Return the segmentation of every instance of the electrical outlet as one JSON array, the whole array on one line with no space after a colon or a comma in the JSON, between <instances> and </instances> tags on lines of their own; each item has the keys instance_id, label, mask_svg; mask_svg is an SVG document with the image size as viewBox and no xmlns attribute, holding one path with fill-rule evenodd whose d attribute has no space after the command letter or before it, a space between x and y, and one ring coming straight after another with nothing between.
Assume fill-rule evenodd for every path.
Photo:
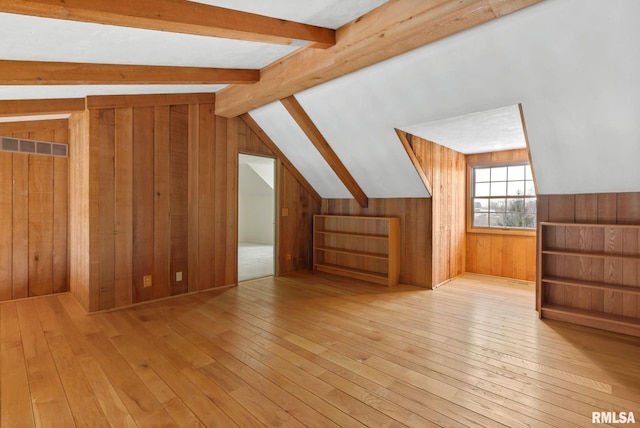
<instances>
[{"instance_id":1,"label":"electrical outlet","mask_svg":"<svg viewBox=\"0 0 640 428\"><path fill-rule=\"evenodd\" d=\"M144 288L151 287L152 285L152 275L145 275L143 278L143 284Z\"/></svg>"},{"instance_id":2,"label":"electrical outlet","mask_svg":"<svg viewBox=\"0 0 640 428\"><path fill-rule=\"evenodd\" d=\"M181 282L183 279L183 273L181 272L176 272L176 282Z\"/></svg>"},{"instance_id":3,"label":"electrical outlet","mask_svg":"<svg viewBox=\"0 0 640 428\"><path fill-rule=\"evenodd\" d=\"M282 215L283 217L287 217L289 215L289 211L288 208L282 208Z\"/></svg>"}]
</instances>

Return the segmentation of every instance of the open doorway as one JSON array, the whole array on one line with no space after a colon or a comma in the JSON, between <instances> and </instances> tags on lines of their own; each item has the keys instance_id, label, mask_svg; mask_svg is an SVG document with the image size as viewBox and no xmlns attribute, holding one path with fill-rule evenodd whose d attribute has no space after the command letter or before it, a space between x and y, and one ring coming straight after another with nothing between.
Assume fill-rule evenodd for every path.
<instances>
[{"instance_id":1,"label":"open doorway","mask_svg":"<svg viewBox=\"0 0 640 428\"><path fill-rule=\"evenodd\" d=\"M239 154L238 171L238 281L244 281L257 278L274 275L275 267L274 259L275 243L275 159L266 157L243 154Z\"/></svg>"}]
</instances>

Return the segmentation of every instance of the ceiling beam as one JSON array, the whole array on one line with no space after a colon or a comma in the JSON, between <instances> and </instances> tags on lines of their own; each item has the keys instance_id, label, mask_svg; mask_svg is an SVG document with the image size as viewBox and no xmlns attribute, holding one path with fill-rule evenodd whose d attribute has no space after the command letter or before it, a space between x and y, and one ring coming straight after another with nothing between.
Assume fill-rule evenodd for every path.
<instances>
[{"instance_id":1,"label":"ceiling beam","mask_svg":"<svg viewBox=\"0 0 640 428\"><path fill-rule=\"evenodd\" d=\"M248 69L231 69L191 67L126 65L58 62L26 61L0 60L0 85L76 85L99 84L109 85L114 84L236 84L256 83L260 78L260 71Z\"/></svg>"},{"instance_id":2,"label":"ceiling beam","mask_svg":"<svg viewBox=\"0 0 640 428\"><path fill-rule=\"evenodd\" d=\"M282 163L285 167L300 183L304 187L314 200L321 204L322 198L313 187L277 146L255 120L247 113L240 116L240 117L245 123L271 151Z\"/></svg>"},{"instance_id":3,"label":"ceiling beam","mask_svg":"<svg viewBox=\"0 0 640 428\"><path fill-rule=\"evenodd\" d=\"M411 136L407 133L399 129L395 128L395 131L399 138L405 150L422 181L429 194L433 196L432 186L430 181L421 163L416 154L412 144L410 140Z\"/></svg>"},{"instance_id":4,"label":"ceiling beam","mask_svg":"<svg viewBox=\"0 0 640 428\"><path fill-rule=\"evenodd\" d=\"M71 98L69 99L51 99L29 100L3 100L0 104L0 116L23 116L36 115L59 114L76 112L85 110L86 103L84 98Z\"/></svg>"},{"instance_id":5,"label":"ceiling beam","mask_svg":"<svg viewBox=\"0 0 640 428\"><path fill-rule=\"evenodd\" d=\"M295 121L307 136L325 160L362 208L368 207L368 198L331 147L318 129L294 96L290 96L280 100Z\"/></svg>"},{"instance_id":6,"label":"ceiling beam","mask_svg":"<svg viewBox=\"0 0 640 428\"><path fill-rule=\"evenodd\" d=\"M335 44L335 30L274 18L183 0L36 0L0 0L0 12L67 20L111 25L206 36L236 39L288 45L294 40L306 41L319 48L326 48Z\"/></svg>"},{"instance_id":7,"label":"ceiling beam","mask_svg":"<svg viewBox=\"0 0 640 428\"><path fill-rule=\"evenodd\" d=\"M342 27L337 30L335 46L324 50L302 49L263 69L260 82L249 87L233 85L218 92L216 107L216 114L227 117L233 117L274 101L285 98L296 93L444 38L539 2L542 0L461 0L457 1L433 0L395 0L380 6L357 20Z\"/></svg>"}]
</instances>

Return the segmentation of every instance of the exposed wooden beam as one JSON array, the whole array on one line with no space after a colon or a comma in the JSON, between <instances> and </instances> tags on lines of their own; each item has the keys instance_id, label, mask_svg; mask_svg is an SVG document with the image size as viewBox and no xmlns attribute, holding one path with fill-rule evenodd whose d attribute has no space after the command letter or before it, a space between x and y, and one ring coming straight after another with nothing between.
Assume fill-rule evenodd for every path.
<instances>
[{"instance_id":1,"label":"exposed wooden beam","mask_svg":"<svg viewBox=\"0 0 640 428\"><path fill-rule=\"evenodd\" d=\"M240 116L241 118L247 125L283 164L288 171L292 174L317 202L321 203L322 199L321 197L313 187L292 163L260 126L248 113L246 113Z\"/></svg>"},{"instance_id":2,"label":"exposed wooden beam","mask_svg":"<svg viewBox=\"0 0 640 428\"><path fill-rule=\"evenodd\" d=\"M76 112L85 110L85 98L72 98L70 99L51 99L29 100L3 100L0 104L0 116L24 116L35 115L58 114Z\"/></svg>"},{"instance_id":3,"label":"exposed wooden beam","mask_svg":"<svg viewBox=\"0 0 640 428\"><path fill-rule=\"evenodd\" d=\"M249 87L233 85L218 92L216 114L227 117L233 117L269 103L336 78L492 20L541 1L537 0L461 0L457 1L433 0L397 0L388 2L357 20L338 29L335 46L325 50L303 49L263 69L260 82Z\"/></svg>"},{"instance_id":4,"label":"exposed wooden beam","mask_svg":"<svg viewBox=\"0 0 640 428\"><path fill-rule=\"evenodd\" d=\"M407 133L401 130L396 128L395 130L400 140L412 163L426 188L430 195L433 195L431 183L414 150L412 146Z\"/></svg>"},{"instance_id":5,"label":"exposed wooden beam","mask_svg":"<svg viewBox=\"0 0 640 428\"><path fill-rule=\"evenodd\" d=\"M231 69L192 67L126 65L81 63L26 61L0 60L0 85L50 85L113 84L215 84L254 83L260 80L260 71L248 69Z\"/></svg>"},{"instance_id":6,"label":"exposed wooden beam","mask_svg":"<svg viewBox=\"0 0 640 428\"><path fill-rule=\"evenodd\" d=\"M294 96L290 96L281 100L281 102L329 165L362 208L368 206L368 198L364 192L336 154L318 129Z\"/></svg>"},{"instance_id":7,"label":"exposed wooden beam","mask_svg":"<svg viewBox=\"0 0 640 428\"><path fill-rule=\"evenodd\" d=\"M61 0L0 0L0 12L4 12L41 17L103 24L206 36L228 38L280 44L290 44L292 40L301 40L309 42L315 47L324 48L331 46L335 43L335 30L304 24L183 0Z\"/></svg>"},{"instance_id":8,"label":"exposed wooden beam","mask_svg":"<svg viewBox=\"0 0 640 428\"><path fill-rule=\"evenodd\" d=\"M187 93L183 94L154 94L132 95L112 95L90 96L86 97L86 105L88 110L109 108L128 107L157 106L177 105L200 104L211 104L215 103L215 93Z\"/></svg>"}]
</instances>

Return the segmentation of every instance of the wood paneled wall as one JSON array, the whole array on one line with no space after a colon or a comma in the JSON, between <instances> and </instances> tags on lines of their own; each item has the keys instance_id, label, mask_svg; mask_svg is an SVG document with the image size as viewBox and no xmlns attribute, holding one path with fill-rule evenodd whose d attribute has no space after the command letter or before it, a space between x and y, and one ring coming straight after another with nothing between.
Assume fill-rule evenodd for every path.
<instances>
[{"instance_id":1,"label":"wood paneled wall","mask_svg":"<svg viewBox=\"0 0 640 428\"><path fill-rule=\"evenodd\" d=\"M278 232L276 274L281 275L295 271L312 269L313 258L312 249L312 237L313 215L321 213L321 206L295 177L283 162L279 159L275 155L247 125L243 120L235 118L228 121L230 127L235 129L229 133L230 138L237 135L237 148L239 153L276 157L277 195L277 222ZM282 215L283 211L288 215Z\"/></svg>"},{"instance_id":2,"label":"wood paneled wall","mask_svg":"<svg viewBox=\"0 0 640 428\"><path fill-rule=\"evenodd\" d=\"M627 192L621 193L578 194L574 195L538 195L538 209L537 218L538 222L588 223L599 224L640 224L640 192Z\"/></svg>"},{"instance_id":3,"label":"wood paneled wall","mask_svg":"<svg viewBox=\"0 0 640 428\"><path fill-rule=\"evenodd\" d=\"M126 98L132 106L97 108L74 118L71 131L80 146L78 165L73 171L79 182L71 186L77 196L73 208L79 218L73 236L83 242L73 256L78 269L72 280L72 291L88 311L102 310L183 293L237 284L237 168L238 152L274 156L240 118L228 119L214 116L214 103L175 104L145 106L143 99ZM286 255L279 260L279 273L309 268L311 264L311 217L321 209L318 202L312 203L309 196L285 168L278 166L279 204L290 209L290 216L280 220L279 250ZM144 288L143 278L151 274L153 286ZM85 255L79 254L84 244L88 250ZM177 272L182 272L182 281L175 280Z\"/></svg>"},{"instance_id":4,"label":"wood paneled wall","mask_svg":"<svg viewBox=\"0 0 640 428\"><path fill-rule=\"evenodd\" d=\"M322 203L322 214L339 215L352 215L394 217L400 217L400 283L427 288L432 288L433 284L432 259L432 198L398 198L396 199L369 199L369 208L362 208L354 199L325 199Z\"/></svg>"},{"instance_id":5,"label":"wood paneled wall","mask_svg":"<svg viewBox=\"0 0 640 428\"><path fill-rule=\"evenodd\" d=\"M464 155L456 151L416 136L408 135L407 139L425 173L431 185L432 199L432 275L432 285L435 286L461 275L465 272L465 231L466 225L465 214L466 164Z\"/></svg>"},{"instance_id":6,"label":"wood paneled wall","mask_svg":"<svg viewBox=\"0 0 640 428\"><path fill-rule=\"evenodd\" d=\"M4 152L0 153L0 301L36 296L68 291L68 235L69 163L67 158ZM50 142L69 143L68 122L64 120L0 124L0 135Z\"/></svg>"},{"instance_id":7,"label":"wood paneled wall","mask_svg":"<svg viewBox=\"0 0 640 428\"><path fill-rule=\"evenodd\" d=\"M479 231L468 229L466 241L466 268L467 272L483 274L529 281L536 281L536 239L534 234L529 236L513 234L485 233ZM466 161L469 169L474 166L500 164L512 162L529 162L528 149L506 151L468 155ZM469 189L464 193L469 194Z\"/></svg>"}]
</instances>

